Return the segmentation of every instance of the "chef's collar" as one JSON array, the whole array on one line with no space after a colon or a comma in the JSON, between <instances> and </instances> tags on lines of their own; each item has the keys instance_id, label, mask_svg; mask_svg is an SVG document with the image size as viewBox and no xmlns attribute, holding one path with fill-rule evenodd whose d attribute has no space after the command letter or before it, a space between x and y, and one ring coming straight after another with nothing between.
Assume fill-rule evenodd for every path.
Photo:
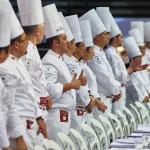
<instances>
[{"instance_id":1,"label":"chef's collar","mask_svg":"<svg viewBox=\"0 0 150 150\"><path fill-rule=\"evenodd\" d=\"M116 51L116 50L113 46L109 45L108 44L108 48L110 48L114 51Z\"/></svg>"},{"instance_id":2,"label":"chef's collar","mask_svg":"<svg viewBox=\"0 0 150 150\"><path fill-rule=\"evenodd\" d=\"M63 57L58 54L55 52L51 50L52 53L58 58L63 61L64 61Z\"/></svg>"},{"instance_id":3,"label":"chef's collar","mask_svg":"<svg viewBox=\"0 0 150 150\"><path fill-rule=\"evenodd\" d=\"M37 47L30 41L28 41L29 44L27 45L31 45L29 46L33 47L33 49Z\"/></svg>"},{"instance_id":4,"label":"chef's collar","mask_svg":"<svg viewBox=\"0 0 150 150\"><path fill-rule=\"evenodd\" d=\"M9 54L9 58L10 56L11 60L15 60L18 61L18 58L11 54Z\"/></svg>"},{"instance_id":5,"label":"chef's collar","mask_svg":"<svg viewBox=\"0 0 150 150\"><path fill-rule=\"evenodd\" d=\"M103 49L96 45L94 45L95 48L100 50L101 52Z\"/></svg>"},{"instance_id":6,"label":"chef's collar","mask_svg":"<svg viewBox=\"0 0 150 150\"><path fill-rule=\"evenodd\" d=\"M73 56L72 55L72 59L76 61L76 62L80 62Z\"/></svg>"},{"instance_id":7,"label":"chef's collar","mask_svg":"<svg viewBox=\"0 0 150 150\"><path fill-rule=\"evenodd\" d=\"M81 59L80 61L84 63L84 64L88 64L87 63L85 60Z\"/></svg>"}]
</instances>

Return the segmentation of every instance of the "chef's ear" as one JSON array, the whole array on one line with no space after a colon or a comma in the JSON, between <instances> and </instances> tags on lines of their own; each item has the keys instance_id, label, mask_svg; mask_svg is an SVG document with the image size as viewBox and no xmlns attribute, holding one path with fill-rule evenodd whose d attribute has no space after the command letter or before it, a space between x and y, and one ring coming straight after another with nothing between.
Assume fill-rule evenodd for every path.
<instances>
[{"instance_id":1,"label":"chef's ear","mask_svg":"<svg viewBox=\"0 0 150 150\"><path fill-rule=\"evenodd\" d=\"M56 39L53 41L55 46L58 46L59 45L59 41Z\"/></svg>"}]
</instances>

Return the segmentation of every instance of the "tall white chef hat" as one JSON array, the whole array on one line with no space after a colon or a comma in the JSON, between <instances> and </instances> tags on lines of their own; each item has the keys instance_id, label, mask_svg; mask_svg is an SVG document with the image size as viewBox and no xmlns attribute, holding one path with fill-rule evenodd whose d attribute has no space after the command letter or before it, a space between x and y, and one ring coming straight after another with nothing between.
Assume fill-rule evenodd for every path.
<instances>
[{"instance_id":1,"label":"tall white chef hat","mask_svg":"<svg viewBox=\"0 0 150 150\"><path fill-rule=\"evenodd\" d=\"M10 4L10 10L11 16L10 20L11 18L11 34L10 38L13 39L17 37L23 33L24 32L18 19L16 16L15 12L14 11L10 2L8 1L10 0L0 0L0 2L4 2L8 4L9 6Z\"/></svg>"},{"instance_id":2,"label":"tall white chef hat","mask_svg":"<svg viewBox=\"0 0 150 150\"><path fill-rule=\"evenodd\" d=\"M141 56L142 55L140 50L134 38L133 37L129 37L125 39L124 42L125 46L129 59L131 59L137 56Z\"/></svg>"},{"instance_id":3,"label":"tall white chef hat","mask_svg":"<svg viewBox=\"0 0 150 150\"><path fill-rule=\"evenodd\" d=\"M11 14L11 39L13 39L19 36L24 32L18 19L12 7Z\"/></svg>"},{"instance_id":4,"label":"tall white chef hat","mask_svg":"<svg viewBox=\"0 0 150 150\"><path fill-rule=\"evenodd\" d=\"M135 21L130 23L131 27L131 29L135 28L139 29L140 32L143 39L144 41L144 22L142 21Z\"/></svg>"},{"instance_id":5,"label":"tall white chef hat","mask_svg":"<svg viewBox=\"0 0 150 150\"><path fill-rule=\"evenodd\" d=\"M110 17L109 12L110 14L109 7L97 7L96 10L97 13L103 23L107 30L107 32L110 32L111 31L110 26L110 20L109 15Z\"/></svg>"},{"instance_id":6,"label":"tall white chef hat","mask_svg":"<svg viewBox=\"0 0 150 150\"><path fill-rule=\"evenodd\" d=\"M146 42L150 42L150 20L149 22L145 22L144 25L144 41Z\"/></svg>"},{"instance_id":7,"label":"tall white chef hat","mask_svg":"<svg viewBox=\"0 0 150 150\"><path fill-rule=\"evenodd\" d=\"M134 37L135 40L139 47L140 46L144 46L144 42L140 32L137 28L132 28L134 29L129 30L128 34L130 34L128 35Z\"/></svg>"},{"instance_id":8,"label":"tall white chef hat","mask_svg":"<svg viewBox=\"0 0 150 150\"><path fill-rule=\"evenodd\" d=\"M10 18L11 20L10 15L10 4L6 3L2 1L0 1L0 37L1 35L0 40L0 46L1 48L4 47L8 46L10 43Z\"/></svg>"},{"instance_id":9,"label":"tall white chef hat","mask_svg":"<svg viewBox=\"0 0 150 150\"><path fill-rule=\"evenodd\" d=\"M85 47L89 47L93 46L93 42L92 33L91 29L90 22L89 20L85 20L83 21L79 21L80 25L80 27L82 35L83 40Z\"/></svg>"},{"instance_id":10,"label":"tall white chef hat","mask_svg":"<svg viewBox=\"0 0 150 150\"><path fill-rule=\"evenodd\" d=\"M43 15L42 8L41 0L17 0L19 11L21 20L22 26L28 26L37 25L43 23L44 21Z\"/></svg>"},{"instance_id":11,"label":"tall white chef hat","mask_svg":"<svg viewBox=\"0 0 150 150\"><path fill-rule=\"evenodd\" d=\"M66 33L67 39L69 42L74 39L74 37L66 21L64 16L63 16L62 12L59 12L59 15L63 25L64 29Z\"/></svg>"},{"instance_id":12,"label":"tall white chef hat","mask_svg":"<svg viewBox=\"0 0 150 150\"><path fill-rule=\"evenodd\" d=\"M75 43L82 42L83 40L81 36L81 32L79 22L78 16L76 15L73 15L65 17L66 20L68 25L69 25L71 31L75 39Z\"/></svg>"},{"instance_id":13,"label":"tall white chef hat","mask_svg":"<svg viewBox=\"0 0 150 150\"><path fill-rule=\"evenodd\" d=\"M43 13L46 24L45 34L46 38L46 39L56 36L60 35L64 33L65 33L62 23L62 22L59 15L55 4L50 4L52 5L48 5L44 7L43 8Z\"/></svg>"},{"instance_id":14,"label":"tall white chef hat","mask_svg":"<svg viewBox=\"0 0 150 150\"><path fill-rule=\"evenodd\" d=\"M93 38L97 35L101 34L102 32L106 31L106 29L104 25L100 19L98 15L95 10L96 9L93 9L89 11L83 15L79 18L80 21L85 20L89 20L91 25L92 33Z\"/></svg>"},{"instance_id":15,"label":"tall white chef hat","mask_svg":"<svg viewBox=\"0 0 150 150\"><path fill-rule=\"evenodd\" d=\"M121 32L121 31L119 27L116 22L111 13L109 14L110 18L109 16L110 20L111 28L110 37L111 38L112 38L122 33Z\"/></svg>"}]
</instances>

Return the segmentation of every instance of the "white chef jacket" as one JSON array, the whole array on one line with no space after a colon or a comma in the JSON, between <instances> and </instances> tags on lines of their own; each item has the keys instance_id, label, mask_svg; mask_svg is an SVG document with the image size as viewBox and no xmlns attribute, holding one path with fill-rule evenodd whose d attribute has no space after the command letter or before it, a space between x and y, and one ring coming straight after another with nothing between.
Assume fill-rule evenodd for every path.
<instances>
[{"instance_id":1,"label":"white chef jacket","mask_svg":"<svg viewBox=\"0 0 150 150\"><path fill-rule=\"evenodd\" d=\"M38 51L37 47L33 45L34 44L29 41L28 41L29 43L27 49L27 54L22 57L22 59L31 77L32 83L34 87L36 98L36 99L39 104L40 100L40 97L47 97L48 95L46 84L45 74L44 71L40 57Z\"/></svg>"},{"instance_id":2,"label":"white chef jacket","mask_svg":"<svg viewBox=\"0 0 150 150\"><path fill-rule=\"evenodd\" d=\"M138 72L140 72L142 77L143 77L145 83L148 93L150 93L150 83L149 72L146 70L148 69L140 71ZM142 59L142 65L147 64L148 64L148 60L146 56L143 56Z\"/></svg>"},{"instance_id":3,"label":"white chef jacket","mask_svg":"<svg viewBox=\"0 0 150 150\"><path fill-rule=\"evenodd\" d=\"M137 71L136 73L137 75L138 81L140 84L139 83L139 88L141 88L141 90L144 95L144 96L148 96L148 90L147 85L144 78L143 78L141 73L139 72L141 71Z\"/></svg>"},{"instance_id":4,"label":"white chef jacket","mask_svg":"<svg viewBox=\"0 0 150 150\"><path fill-rule=\"evenodd\" d=\"M149 63L150 63L150 49L146 48L145 52L145 56L146 56Z\"/></svg>"},{"instance_id":5,"label":"white chef jacket","mask_svg":"<svg viewBox=\"0 0 150 150\"><path fill-rule=\"evenodd\" d=\"M9 142L7 133L6 129L6 125L4 119L3 112L2 111L2 107L4 107L3 102L2 95L6 94L5 93L4 88L4 86L0 78L0 96L1 94L0 99L0 148L5 148L9 146Z\"/></svg>"},{"instance_id":6,"label":"white chef jacket","mask_svg":"<svg viewBox=\"0 0 150 150\"><path fill-rule=\"evenodd\" d=\"M90 67L93 71L96 76L97 85L98 87L98 92L100 96L101 94L107 96L118 95L119 93L119 91L121 87L120 83L117 81L116 81L111 68L109 63L106 58L104 51L100 48L98 46L94 45L94 51L95 53L93 59L88 62L90 63L88 63Z\"/></svg>"},{"instance_id":7,"label":"white chef jacket","mask_svg":"<svg viewBox=\"0 0 150 150\"><path fill-rule=\"evenodd\" d=\"M73 89L63 92L63 85L67 83L70 83L72 79L71 75L68 69L61 56L54 52L50 49L43 58L42 61L44 68L47 84L47 90L52 99L52 102L53 104L51 109L62 109L70 111L74 109L76 105L75 92L75 90Z\"/></svg>"},{"instance_id":8,"label":"white chef jacket","mask_svg":"<svg viewBox=\"0 0 150 150\"><path fill-rule=\"evenodd\" d=\"M127 71L125 65L122 59L118 53L117 53L115 48L111 46L109 46L105 51L106 56L109 63L111 67L116 80L119 82L120 82L121 86L122 96L119 101L118 101L114 103L113 102L113 107L112 112L115 113L116 111L116 109L118 109L122 111L124 106L125 106L126 100L126 91L125 84L126 86L127 74L128 76Z\"/></svg>"},{"instance_id":9,"label":"white chef jacket","mask_svg":"<svg viewBox=\"0 0 150 150\"><path fill-rule=\"evenodd\" d=\"M80 65L77 59L73 56L70 57L65 54L63 56L65 64L66 64L72 76L73 77L75 73L77 74L77 78L78 78L80 74L82 69L83 69ZM77 106L84 107L88 105L90 101L89 92L88 93L89 89L88 86L80 86L80 88L81 89L77 90L77 95L76 99L77 97L76 101L77 99L76 104Z\"/></svg>"},{"instance_id":10,"label":"white chef jacket","mask_svg":"<svg viewBox=\"0 0 150 150\"><path fill-rule=\"evenodd\" d=\"M4 93L1 98L2 98L3 102L3 109L2 107L3 114L5 118L4 121L5 119L5 123L7 126L7 135L12 138L16 138L20 136L24 136L23 135L25 132L25 130L23 130L23 125L15 106L15 96L16 90L9 86L10 87L5 86L4 91L5 91L5 95ZM0 75L1 77L1 73Z\"/></svg>"},{"instance_id":11,"label":"white chef jacket","mask_svg":"<svg viewBox=\"0 0 150 150\"><path fill-rule=\"evenodd\" d=\"M82 60L81 59L80 64L84 70L85 74L85 75L87 78L87 83L91 93L92 96L93 94L94 99L99 98L100 98L99 93L98 95L97 88L96 77L93 72L88 65L86 61Z\"/></svg>"},{"instance_id":12,"label":"white chef jacket","mask_svg":"<svg viewBox=\"0 0 150 150\"><path fill-rule=\"evenodd\" d=\"M0 76L4 77L3 83L4 81L5 86L13 88L15 91L16 89L15 98L15 106L20 117L29 118L37 118L43 115L37 104L33 86L30 76L26 68L21 59L17 59L17 58L10 54L7 60L1 65L1 69L0 73L2 73L2 75Z\"/></svg>"},{"instance_id":13,"label":"white chef jacket","mask_svg":"<svg viewBox=\"0 0 150 150\"><path fill-rule=\"evenodd\" d=\"M120 84L126 84L127 76L128 75L127 71L125 67L125 65L122 59L118 53L117 53L115 48L111 46L110 46L106 49L105 53L108 61L111 67L114 74L116 80L120 82Z\"/></svg>"},{"instance_id":14,"label":"white chef jacket","mask_svg":"<svg viewBox=\"0 0 150 150\"><path fill-rule=\"evenodd\" d=\"M23 135L25 131L24 129L23 131L23 125L21 121L17 111L15 107L15 97L16 89L15 89L13 84L14 82L10 80L9 83L13 85L11 86L4 86L4 83L2 87L3 88L3 92L1 96L2 102L3 102L2 107L3 105L2 110L4 117L4 122L7 127L7 135L12 138L16 138ZM4 72L3 65L5 63L1 63L3 64L0 64L0 81L4 81L2 82L6 83L7 74L6 76Z\"/></svg>"},{"instance_id":15,"label":"white chef jacket","mask_svg":"<svg viewBox=\"0 0 150 150\"><path fill-rule=\"evenodd\" d=\"M134 104L135 101L138 101L143 102L143 101L145 97L146 95L147 97L147 91L146 93L145 85L143 85L141 78L142 78L140 73L138 72L134 72L136 73L132 73L129 77L128 75L127 82L127 88L126 86L127 92L127 101L128 105L130 103Z\"/></svg>"},{"instance_id":16,"label":"white chef jacket","mask_svg":"<svg viewBox=\"0 0 150 150\"><path fill-rule=\"evenodd\" d=\"M146 59L148 64L150 64L150 49L146 48L145 53L145 57L148 59ZM150 80L150 72L148 72L149 78ZM148 69L150 69L150 66L148 66Z\"/></svg>"}]
</instances>

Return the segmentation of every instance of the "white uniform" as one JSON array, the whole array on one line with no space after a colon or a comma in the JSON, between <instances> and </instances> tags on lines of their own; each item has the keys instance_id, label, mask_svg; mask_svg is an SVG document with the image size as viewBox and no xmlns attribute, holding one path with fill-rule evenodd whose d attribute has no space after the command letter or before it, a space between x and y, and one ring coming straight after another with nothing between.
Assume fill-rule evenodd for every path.
<instances>
[{"instance_id":1,"label":"white uniform","mask_svg":"<svg viewBox=\"0 0 150 150\"><path fill-rule=\"evenodd\" d=\"M87 78L87 83L91 93L90 94L95 98L93 99L100 98L100 96L97 91L99 90L97 88L96 77L91 69L88 65L86 61L82 60L81 59L80 64L84 70L85 74L85 75Z\"/></svg>"},{"instance_id":2,"label":"white uniform","mask_svg":"<svg viewBox=\"0 0 150 150\"><path fill-rule=\"evenodd\" d=\"M110 46L106 49L105 53L108 61L111 67L114 74L116 80L120 82L121 86L122 96L119 100L120 101L115 102L113 105L113 113L115 113L115 110L118 109L122 111L124 106L126 105L126 85L127 77L128 73L127 75L127 69L126 71L125 65L122 59L116 51L116 49L114 47Z\"/></svg>"},{"instance_id":3,"label":"white uniform","mask_svg":"<svg viewBox=\"0 0 150 150\"><path fill-rule=\"evenodd\" d=\"M8 137L15 138L20 137L18 136L23 136L23 135L25 132L26 131L22 129L23 125L21 121L19 116L15 107L15 97L16 91L13 86L7 86L6 84L5 88L3 85L3 93L1 97L3 104L2 110L3 112L4 117L4 121L7 126L7 133ZM0 69L0 76L4 82L5 84L6 80L5 82L5 76L2 71L1 66ZM9 82L11 82L10 80Z\"/></svg>"},{"instance_id":4,"label":"white uniform","mask_svg":"<svg viewBox=\"0 0 150 150\"><path fill-rule=\"evenodd\" d=\"M143 78L145 82L148 93L150 93L150 83L149 72L146 70L148 69L140 71L141 75ZM142 59L142 65L147 64L148 64L148 60L146 56L143 56Z\"/></svg>"},{"instance_id":5,"label":"white uniform","mask_svg":"<svg viewBox=\"0 0 150 150\"><path fill-rule=\"evenodd\" d=\"M146 48L145 53L145 55L147 59L147 63L150 64L150 49ZM150 72L148 72L149 76L149 80L150 78ZM147 68L150 69L150 66Z\"/></svg>"},{"instance_id":6,"label":"white uniform","mask_svg":"<svg viewBox=\"0 0 150 150\"><path fill-rule=\"evenodd\" d=\"M145 56L146 56L149 63L150 63L150 49L146 48L145 52Z\"/></svg>"},{"instance_id":7,"label":"white uniform","mask_svg":"<svg viewBox=\"0 0 150 150\"><path fill-rule=\"evenodd\" d=\"M88 90L89 90L87 86L80 86L80 89L75 93L77 93L76 98L76 111L75 109L73 116L75 117L72 117L72 122L71 127L76 129L79 130L80 130L82 122L83 123L85 123L85 118L88 118L84 115L87 113L84 113L85 107L86 106L89 104L90 100L89 94ZM63 56L65 64L66 64L72 76L73 77L75 73L77 74L77 78L78 78L80 74L82 69L83 69L80 65L77 59L73 56L70 57L65 54Z\"/></svg>"},{"instance_id":8,"label":"white uniform","mask_svg":"<svg viewBox=\"0 0 150 150\"><path fill-rule=\"evenodd\" d=\"M112 95L118 95L121 87L120 83L117 81L116 81L111 68L109 62L108 62L104 52L102 49L95 45L94 46L94 51L95 53L93 59L89 61L89 65L90 67L93 71L96 76L96 79L98 88L98 92L101 97L103 102L107 105L108 109L106 110L110 112L112 111ZM111 98L106 98L106 96L109 97Z\"/></svg>"},{"instance_id":9,"label":"white uniform","mask_svg":"<svg viewBox=\"0 0 150 150\"><path fill-rule=\"evenodd\" d=\"M33 84L36 97L37 102L38 104L40 103L40 99L42 99L48 96L46 84L46 82L44 70L42 64L42 62L39 55L37 47L33 45L30 41L28 41L29 45L28 43L27 53L26 55L22 57L22 59L31 77L32 83ZM46 117L44 113L43 115Z\"/></svg>"},{"instance_id":10,"label":"white uniform","mask_svg":"<svg viewBox=\"0 0 150 150\"><path fill-rule=\"evenodd\" d=\"M64 57L64 61L68 68L72 76L73 77L75 73L77 74L77 78L78 78L80 74L82 69L83 69L80 65L78 61L74 56L70 57L65 54L64 53L63 59ZM77 92L77 100L76 105L80 107L84 107L88 105L90 101L90 99L88 91L89 90L87 86L81 86L79 90Z\"/></svg>"},{"instance_id":11,"label":"white uniform","mask_svg":"<svg viewBox=\"0 0 150 150\"><path fill-rule=\"evenodd\" d=\"M69 132L70 124L71 123L70 112L75 109L76 104L75 95L75 90L72 90L74 89L64 92L63 91L63 85L67 83L70 83L72 79L71 75L61 56L51 50L50 49L44 57L43 56L42 62L44 67L47 84L47 90L52 99L52 103L53 103L52 107L48 112L48 116L46 124L47 124L47 131L49 135L52 139L56 141L58 140L57 135L58 132L63 132L66 134L70 133Z\"/></svg>"},{"instance_id":12,"label":"white uniform","mask_svg":"<svg viewBox=\"0 0 150 150\"><path fill-rule=\"evenodd\" d=\"M33 86L31 80L30 76L25 67L21 59L18 60L18 59L11 55L9 55L8 59L3 64L1 67L1 69L5 78L4 83L7 87L13 87L15 91L16 89L15 98L15 106L24 126L24 128L26 131L25 135L24 136L26 142L29 148L29 149L33 149L34 144L36 135L36 132L34 132L31 130L27 130L26 127L28 123L35 122L35 119L43 115L37 104Z\"/></svg>"},{"instance_id":13,"label":"white uniform","mask_svg":"<svg viewBox=\"0 0 150 150\"><path fill-rule=\"evenodd\" d=\"M6 129L6 125L4 119L3 112L2 111L2 107L4 107L3 102L3 101L2 97L0 97L0 148L5 148L9 146L9 142L7 133ZM1 96L4 95L5 94L4 90L4 86L0 78L0 94Z\"/></svg>"},{"instance_id":14,"label":"white uniform","mask_svg":"<svg viewBox=\"0 0 150 150\"><path fill-rule=\"evenodd\" d=\"M138 101L143 102L143 101L146 95L147 97L148 95L144 82L144 80L142 80L142 76L141 76L140 72L136 72L134 73L129 76L128 75L127 82L127 88L126 86L127 92L127 107L131 106L129 105L131 104L129 103L134 104L135 101Z\"/></svg>"},{"instance_id":15,"label":"white uniform","mask_svg":"<svg viewBox=\"0 0 150 150\"><path fill-rule=\"evenodd\" d=\"M87 84L90 90L90 94L94 97L94 99L100 98L100 94L99 96L97 86L96 77L91 69L88 65L86 61L82 60L81 59L80 64L83 68L86 76L87 78ZM97 108L96 106L94 109L94 111L95 117L99 117L96 115L100 113L98 109Z\"/></svg>"}]
</instances>

